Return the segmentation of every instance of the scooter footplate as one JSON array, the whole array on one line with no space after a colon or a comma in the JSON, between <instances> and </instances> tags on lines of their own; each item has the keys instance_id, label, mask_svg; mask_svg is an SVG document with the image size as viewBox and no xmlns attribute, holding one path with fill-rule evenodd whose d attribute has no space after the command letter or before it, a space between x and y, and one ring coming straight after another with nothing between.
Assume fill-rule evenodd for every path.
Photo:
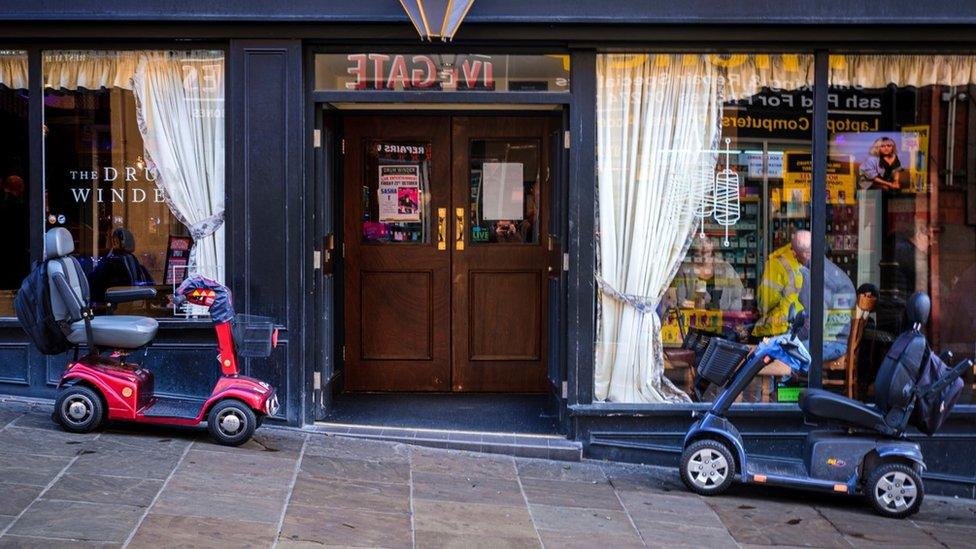
<instances>
[{"instance_id":1,"label":"scooter footplate","mask_svg":"<svg viewBox=\"0 0 976 549\"><path fill-rule=\"evenodd\" d=\"M176 398L177 397L156 397L153 403L141 412L144 417L168 417L184 419L192 419L196 418L206 401L205 399Z\"/></svg>"},{"instance_id":2,"label":"scooter footplate","mask_svg":"<svg viewBox=\"0 0 976 549\"><path fill-rule=\"evenodd\" d=\"M807 476L807 472L804 464L800 461L777 459L750 458L747 467L749 475L771 475L787 477L803 478Z\"/></svg>"}]
</instances>

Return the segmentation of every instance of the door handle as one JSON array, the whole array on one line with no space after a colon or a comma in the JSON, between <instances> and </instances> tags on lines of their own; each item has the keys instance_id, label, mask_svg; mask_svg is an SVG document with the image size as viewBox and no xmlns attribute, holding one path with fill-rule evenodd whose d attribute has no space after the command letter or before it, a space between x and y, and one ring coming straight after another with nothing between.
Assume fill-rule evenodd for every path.
<instances>
[{"instance_id":1,"label":"door handle","mask_svg":"<svg viewBox=\"0 0 976 549\"><path fill-rule=\"evenodd\" d=\"M464 250L464 208L460 207L455 209L456 221L456 227L455 250Z\"/></svg>"},{"instance_id":2,"label":"door handle","mask_svg":"<svg viewBox=\"0 0 976 549\"><path fill-rule=\"evenodd\" d=\"M437 239L437 250L446 250L447 246L446 242L447 234L447 208L438 208L437 211L438 226Z\"/></svg>"},{"instance_id":3,"label":"door handle","mask_svg":"<svg viewBox=\"0 0 976 549\"><path fill-rule=\"evenodd\" d=\"M335 238L333 233L329 233L324 236L322 248L324 258L322 264L322 272L323 276L330 276L334 274L335 262Z\"/></svg>"}]
</instances>

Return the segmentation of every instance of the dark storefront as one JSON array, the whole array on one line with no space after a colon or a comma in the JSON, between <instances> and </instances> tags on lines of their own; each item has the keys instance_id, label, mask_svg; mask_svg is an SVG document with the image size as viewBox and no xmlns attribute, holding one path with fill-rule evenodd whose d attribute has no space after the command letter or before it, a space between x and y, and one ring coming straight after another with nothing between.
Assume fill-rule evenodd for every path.
<instances>
[{"instance_id":1,"label":"dark storefront","mask_svg":"<svg viewBox=\"0 0 976 549\"><path fill-rule=\"evenodd\" d=\"M926 332L934 347L972 358L976 349L976 34L976 9L949 2L853 6L846 2L758 4L704 0L664 6L620 2L475 2L453 42L422 42L397 1L336 2L145 3L122 0L113 3L45 1L3 6L0 81L3 285L0 289L0 394L51 399L65 356L44 357L31 348L13 316L12 297L31 260L42 257L44 229L68 227L95 295L120 279L158 287L160 299L135 304L126 312L160 318L160 335L141 362L156 370L157 393L203 396L218 374L211 325L192 309L175 312L164 297L189 272L225 281L241 312L275 317L282 327L281 343L270 359L248 359L246 371L275 385L282 396L278 421L299 427L326 418L343 394L419 394L548 395L561 433L581 443L587 456L674 465L691 415L706 406L690 400L692 367L681 341L718 335L748 343L780 331L789 305L810 312L811 372L764 371L732 411L747 444L762 455L795 455L807 429L794 399L799 388L823 386L871 402L874 366L901 327L905 296L918 289L930 293L934 306ZM976 496L976 373L969 373L961 402L939 435L922 439L930 492ZM881 289L876 308L856 323L856 289L867 282Z\"/></svg>"}]
</instances>

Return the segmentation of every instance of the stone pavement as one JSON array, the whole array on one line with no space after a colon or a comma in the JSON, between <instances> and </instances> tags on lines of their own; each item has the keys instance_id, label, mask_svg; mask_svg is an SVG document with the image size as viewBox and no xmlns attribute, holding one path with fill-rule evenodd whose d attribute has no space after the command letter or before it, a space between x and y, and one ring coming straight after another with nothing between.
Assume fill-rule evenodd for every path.
<instances>
[{"instance_id":1,"label":"stone pavement","mask_svg":"<svg viewBox=\"0 0 976 549\"><path fill-rule=\"evenodd\" d=\"M928 497L921 512L910 520L894 521L874 516L857 500L742 487L725 497L701 498L684 491L672 470L601 462L568 463L424 448L383 442L311 434L295 430L262 428L251 443L237 449L210 444L202 430L116 426L92 435L67 435L51 423L49 407L0 401L0 547L276 547L369 546L392 547L749 547L775 545L830 547L873 546L972 547L976 536L976 502Z\"/></svg>"}]
</instances>

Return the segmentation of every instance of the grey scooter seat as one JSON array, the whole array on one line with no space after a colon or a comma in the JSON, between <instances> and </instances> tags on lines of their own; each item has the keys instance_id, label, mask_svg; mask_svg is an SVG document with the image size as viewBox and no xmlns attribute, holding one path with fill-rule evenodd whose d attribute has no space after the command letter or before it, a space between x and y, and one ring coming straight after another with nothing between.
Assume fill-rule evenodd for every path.
<instances>
[{"instance_id":1,"label":"grey scooter seat","mask_svg":"<svg viewBox=\"0 0 976 549\"><path fill-rule=\"evenodd\" d=\"M890 434L892 430L886 424L883 417L877 410L862 403L822 389L810 389L802 392L799 403L801 410L807 415L817 418L836 421L854 427L859 427L876 431L886 434Z\"/></svg>"},{"instance_id":2,"label":"grey scooter seat","mask_svg":"<svg viewBox=\"0 0 976 549\"><path fill-rule=\"evenodd\" d=\"M101 347L121 349L135 349L146 345L155 338L158 328L158 321L148 317L118 315L120 316L97 316L91 319L91 323L94 345ZM72 344L83 345L87 343L85 322L81 320L71 324L71 331L67 338Z\"/></svg>"}]
</instances>

